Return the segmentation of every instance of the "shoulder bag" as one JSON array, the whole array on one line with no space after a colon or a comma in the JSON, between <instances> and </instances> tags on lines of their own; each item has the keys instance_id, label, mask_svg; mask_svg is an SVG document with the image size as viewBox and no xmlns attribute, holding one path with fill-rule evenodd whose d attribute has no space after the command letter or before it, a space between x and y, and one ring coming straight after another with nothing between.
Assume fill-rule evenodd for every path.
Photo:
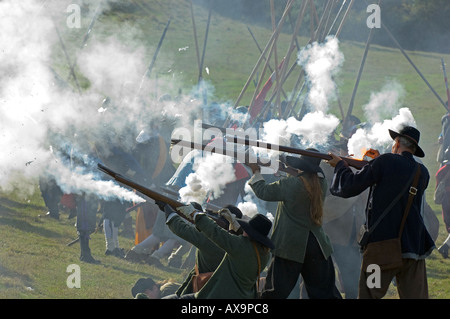
<instances>
[{"instance_id":1,"label":"shoulder bag","mask_svg":"<svg viewBox=\"0 0 450 319\"><path fill-rule=\"evenodd\" d=\"M199 273L199 272L197 264L195 266L195 275L192 276L192 284L193 292L195 293L199 291L207 282L213 274L215 272L211 272Z\"/></svg>"},{"instance_id":2,"label":"shoulder bag","mask_svg":"<svg viewBox=\"0 0 450 319\"><path fill-rule=\"evenodd\" d=\"M414 179L412 186L409 189L409 197L402 219L399 232L398 237L391 239L368 243L363 248L363 269L366 269L368 265L373 264L380 266L380 269L385 270L397 268L401 266L402 264L401 237L405 223L411 207L413 199L417 192L417 186L420 173L420 166L417 162L417 167L415 175L413 175ZM368 237L379 223L384 216L389 212L395 202L402 196L398 196L383 213L367 233L363 237L367 241ZM403 191L399 195L404 195ZM410 185L410 181L406 185Z\"/></svg>"}]
</instances>

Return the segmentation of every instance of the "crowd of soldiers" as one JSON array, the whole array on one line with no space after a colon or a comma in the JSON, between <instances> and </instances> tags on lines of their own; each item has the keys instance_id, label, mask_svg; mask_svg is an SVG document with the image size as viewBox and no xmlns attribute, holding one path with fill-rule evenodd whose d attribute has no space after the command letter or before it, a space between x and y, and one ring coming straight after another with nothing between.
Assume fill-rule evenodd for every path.
<instances>
[{"instance_id":1,"label":"crowd of soldiers","mask_svg":"<svg viewBox=\"0 0 450 319\"><path fill-rule=\"evenodd\" d=\"M271 299L266 279L277 278L272 265L267 269L274 245L269 232L273 225L265 216L268 212L277 217L280 199L258 194L261 199L267 198L266 210L249 219L236 206L243 200L246 184L251 183L256 170L240 163L234 163L236 177L235 181L227 185L223 196L206 202L220 208L219 214L224 224L220 225L205 217L203 204L192 203L179 210L161 202L148 201L141 203L123 202L117 199L99 200L88 194L64 194L52 178L41 177L40 188L50 217L59 218L59 209L69 210L69 218L75 217L80 248L80 260L91 263L98 263L89 250L89 235L100 229L104 231L106 247L105 253L133 262L141 262L161 266L167 257L167 266L192 269L183 284L156 283L149 278L139 280L132 289L134 298L256 298L262 295ZM331 195L328 187L324 187L322 213L314 243L305 238L305 249L323 254L325 242L329 245L324 256L329 262L326 266L328 289L326 293L318 285L307 272L294 271L286 292L272 295L272 298L357 298L361 256L358 240L359 231L365 220L368 190L357 196L345 198ZM194 170L193 166L196 156L202 156L201 152L194 150L176 168L170 157L170 129L166 127L167 134L162 134L157 126L140 132L131 151L125 151L118 145L113 145L106 150L100 144L94 147L95 158L116 171L121 172L143 185L155 185L177 197L179 189L185 186L185 178ZM361 123L356 117L351 128L341 133L339 141L335 139L331 151L340 155L347 155L347 141ZM424 201L423 218L430 234L436 240L439 225L429 205ZM331 186L335 169L323 161L315 163L314 175L320 171L325 185ZM127 251L120 247L118 238L119 226L129 231L134 237L134 246ZM448 167L448 134L442 137L441 167ZM448 210L448 194L442 204L445 225L450 225ZM262 176L268 183L279 181L285 176L276 173ZM447 259L449 242L448 238L438 250ZM203 275L209 283L204 290L197 286ZM212 285L230 286L232 282L243 286L223 289ZM133 230L130 212L136 211L135 229ZM257 258L253 263L245 257L256 252ZM234 275L231 271L239 272L239 282L229 277ZM448 133L448 115L442 119ZM98 212L102 217L98 225L96 218ZM323 234L323 242L318 242L319 234ZM158 292L150 296L148 292L154 289ZM305 166L295 168L304 171Z\"/></svg>"}]
</instances>

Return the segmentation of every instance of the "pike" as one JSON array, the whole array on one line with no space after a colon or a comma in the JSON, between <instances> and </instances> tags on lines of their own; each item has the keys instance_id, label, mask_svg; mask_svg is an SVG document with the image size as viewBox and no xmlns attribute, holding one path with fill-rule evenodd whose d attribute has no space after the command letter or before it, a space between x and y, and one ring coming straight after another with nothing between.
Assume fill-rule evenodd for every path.
<instances>
[{"instance_id":1,"label":"pike","mask_svg":"<svg viewBox=\"0 0 450 319\"><path fill-rule=\"evenodd\" d=\"M352 113L357 90L358 89L363 70L365 65L371 42L375 28L371 28L366 42L365 48L361 62L358 72L355 84L353 90L346 116L344 117L343 118L343 130L346 130L348 125L349 119ZM379 2L380 5L381 0Z\"/></svg>"},{"instance_id":2,"label":"pike","mask_svg":"<svg viewBox=\"0 0 450 319\"><path fill-rule=\"evenodd\" d=\"M152 188L146 187L131 180L118 173L103 165L98 162L98 169L104 173L110 176L118 182L128 186L133 189L154 200L155 202L158 201L164 202L174 208L176 213L182 217L190 222L185 216L176 210L176 208L187 205L182 203L171 197L161 193ZM223 220L217 212L214 212L206 208L205 213L219 225L223 227L225 225Z\"/></svg>"},{"instance_id":3,"label":"pike","mask_svg":"<svg viewBox=\"0 0 450 319\"><path fill-rule=\"evenodd\" d=\"M279 35L283 26L283 25L288 13L292 7L294 0L288 0L286 7L282 16L280 19L276 28L273 32L262 53L259 58L246 82L239 95L235 103L234 108L237 108L239 104L252 79L261 63L264 58L266 53L273 47L272 45L274 41ZM265 62L268 63L269 59L268 57ZM259 86L256 91L260 92L259 91ZM258 81L258 84L262 82Z\"/></svg>"},{"instance_id":4,"label":"pike","mask_svg":"<svg viewBox=\"0 0 450 319\"><path fill-rule=\"evenodd\" d=\"M171 21L171 18L169 18L164 29L159 41L158 45L151 61L151 62L143 76L139 87L137 96L139 96L144 82L147 77L150 77L150 75L154 66L157 57L168 29Z\"/></svg>"},{"instance_id":5,"label":"pike","mask_svg":"<svg viewBox=\"0 0 450 319\"><path fill-rule=\"evenodd\" d=\"M75 81L79 94L81 94L81 89L77 78L75 74L74 67L71 63L67 50L63 41L61 35L54 19L53 17L52 19L54 26L56 32L62 49L66 58L67 61L70 69L70 72Z\"/></svg>"},{"instance_id":6,"label":"pike","mask_svg":"<svg viewBox=\"0 0 450 319\"><path fill-rule=\"evenodd\" d=\"M445 83L446 87L447 97L447 112L450 112L450 92L448 84L447 74L446 72L445 63L443 58L441 58L441 60L444 76Z\"/></svg>"},{"instance_id":7,"label":"pike","mask_svg":"<svg viewBox=\"0 0 450 319\"><path fill-rule=\"evenodd\" d=\"M329 160L332 158L330 155L323 153L311 151L285 146L255 140L251 140L247 138L238 137L238 136L229 134L230 132L226 129L204 123L202 123L202 128L213 128L221 130L221 131L227 139L231 138L231 141L235 143L239 144L280 151L278 152L282 152L300 155L318 158L325 160ZM366 165L369 161L361 160L349 157L341 156L341 157L348 165L357 169L360 169Z\"/></svg>"},{"instance_id":8,"label":"pike","mask_svg":"<svg viewBox=\"0 0 450 319\"><path fill-rule=\"evenodd\" d=\"M414 63L394 36L388 28L383 22L383 20L381 20L381 25L388 35L398 48L417 73L422 79L435 96L444 107L448 111L448 107L442 99L422 73ZM368 4L367 0L363 0L367 3Z\"/></svg>"},{"instance_id":9,"label":"pike","mask_svg":"<svg viewBox=\"0 0 450 319\"><path fill-rule=\"evenodd\" d=\"M81 50L85 47L86 47L90 34L99 15L101 10L100 9L102 5L105 0L101 0L95 10L94 16L91 20L90 24L84 36L82 44L80 48ZM76 56L72 65L70 65L71 70L74 70L77 65L77 58ZM67 80L68 82L72 76L74 76L74 80L76 80L74 72L71 72Z\"/></svg>"}]
</instances>

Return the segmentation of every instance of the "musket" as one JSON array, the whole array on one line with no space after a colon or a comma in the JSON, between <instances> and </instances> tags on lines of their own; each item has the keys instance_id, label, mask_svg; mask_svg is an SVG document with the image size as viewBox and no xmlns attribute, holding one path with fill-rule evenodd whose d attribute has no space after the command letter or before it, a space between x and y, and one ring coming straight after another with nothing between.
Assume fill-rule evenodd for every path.
<instances>
[{"instance_id":1,"label":"musket","mask_svg":"<svg viewBox=\"0 0 450 319\"><path fill-rule=\"evenodd\" d=\"M263 148L289 153L301 155L310 157L319 158L323 160L331 160L332 158L330 155L323 153L301 149L285 146L259 141L251 140L247 138L240 138L234 135L233 140L236 143L241 144ZM365 166L368 162L368 161L356 159L355 158L340 156L348 165L355 168L359 170Z\"/></svg>"},{"instance_id":2,"label":"musket","mask_svg":"<svg viewBox=\"0 0 450 319\"><path fill-rule=\"evenodd\" d=\"M192 222L177 210L177 208L182 206L186 206L186 204L182 203L175 199L167 195L161 193L152 188L144 186L133 181L103 165L98 162L98 169L111 177L118 182L128 186L131 188L152 199L156 202L157 201L163 202L171 206L174 210L174 212L190 222ZM210 210L207 210L204 212L220 226L224 227L225 223L223 218L217 213Z\"/></svg>"},{"instance_id":3,"label":"musket","mask_svg":"<svg viewBox=\"0 0 450 319\"><path fill-rule=\"evenodd\" d=\"M210 128L219 129L224 135L228 141L235 143L240 144L273 150L288 153L318 158L325 160L331 160L332 158L330 155L323 153L285 146L255 140L251 140L247 138L244 138L233 135L228 134L227 129L218 127L213 125L202 123L202 128ZM350 157L340 156L348 165L355 168L359 170L367 164L368 164L368 161L356 159Z\"/></svg>"},{"instance_id":4,"label":"musket","mask_svg":"<svg viewBox=\"0 0 450 319\"><path fill-rule=\"evenodd\" d=\"M172 145L175 145L187 148L199 150L213 153L231 157L238 161L243 159L243 163L246 164L251 163L247 153L242 152L240 153L233 150L227 149L210 144L198 143L177 139L172 139L171 141ZM298 170L290 166L280 159L277 162L277 171L281 171L291 175L297 176L300 172ZM255 162L260 166L273 168L271 163L263 162L257 157ZM227 145L229 146L232 144L228 143Z\"/></svg>"}]
</instances>

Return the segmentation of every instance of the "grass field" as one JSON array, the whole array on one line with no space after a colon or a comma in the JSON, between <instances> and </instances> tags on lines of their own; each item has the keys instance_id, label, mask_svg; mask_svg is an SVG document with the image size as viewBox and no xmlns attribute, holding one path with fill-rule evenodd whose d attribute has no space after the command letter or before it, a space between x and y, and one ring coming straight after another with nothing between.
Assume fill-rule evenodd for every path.
<instances>
[{"instance_id":1,"label":"grass field","mask_svg":"<svg viewBox=\"0 0 450 319\"><path fill-rule=\"evenodd\" d=\"M39 216L47 212L37 188L33 195L22 195L20 189L0 195L0 298L40 299L49 298L87 299L94 298L131 298L130 288L139 277L151 276L157 280L172 279L176 281L182 281L187 271L173 268L160 268L143 264L134 264L109 256L104 256L105 241L102 233L93 234L90 239L93 256L102 262L98 266L79 262L79 245L68 247L67 243L77 237L73 219L69 221L64 213L59 221ZM189 4L183 0L161 1L134 1L144 6L148 11L108 12L101 16L94 27L94 35L99 38L117 37L130 42L129 35L133 34L131 45L138 43L146 48L146 58L150 61L168 18L173 18L154 71L162 78L173 78L177 80L172 90L189 90L197 81L198 74ZM434 175L438 167L436 162L437 140L441 128L440 120L445 110L398 49L376 46L371 46L355 102L354 115L365 118L361 106L367 103L371 93L379 91L389 80L394 79L402 85L406 92L402 105L410 108L422 133L421 143L426 154L424 161L432 176L427 193L427 199L441 223L437 245L441 244L447 235L445 231L439 207L433 203ZM245 21L235 21L218 16L212 16L205 61L211 73L204 75L214 88L217 100L234 103L258 58L259 54L248 31ZM343 42L339 45L346 59L338 81L339 93L345 112L349 102L364 49L364 43ZM450 259L444 260L436 250L427 260L430 298L450 299ZM408 52L409 56L440 95L445 100L445 88L440 59L450 60L450 56L427 52ZM81 288L68 289L66 282L69 274L66 270L70 264L78 264L81 268ZM76 30L62 30L70 51L78 47L85 29ZM195 7L197 30L201 44L204 35L207 16L207 9ZM54 47L54 66L62 74L68 73L68 69L60 49ZM262 47L271 35L270 29L256 25L251 27ZM285 52L290 40L290 34L281 34L278 41L279 57ZM120 241L121 247L128 249L133 246L133 239L121 236ZM241 104L247 103L252 96L254 87L250 87ZM394 287L385 298L398 298ZM86 78L81 84L86 88L89 84ZM335 104L331 112L339 114ZM305 44L307 39L301 37L301 44ZM31 180L30 185L37 185L36 181ZM85 18L83 28L89 22ZM188 50L178 50L187 46ZM293 83L288 81L287 87Z\"/></svg>"}]
</instances>

